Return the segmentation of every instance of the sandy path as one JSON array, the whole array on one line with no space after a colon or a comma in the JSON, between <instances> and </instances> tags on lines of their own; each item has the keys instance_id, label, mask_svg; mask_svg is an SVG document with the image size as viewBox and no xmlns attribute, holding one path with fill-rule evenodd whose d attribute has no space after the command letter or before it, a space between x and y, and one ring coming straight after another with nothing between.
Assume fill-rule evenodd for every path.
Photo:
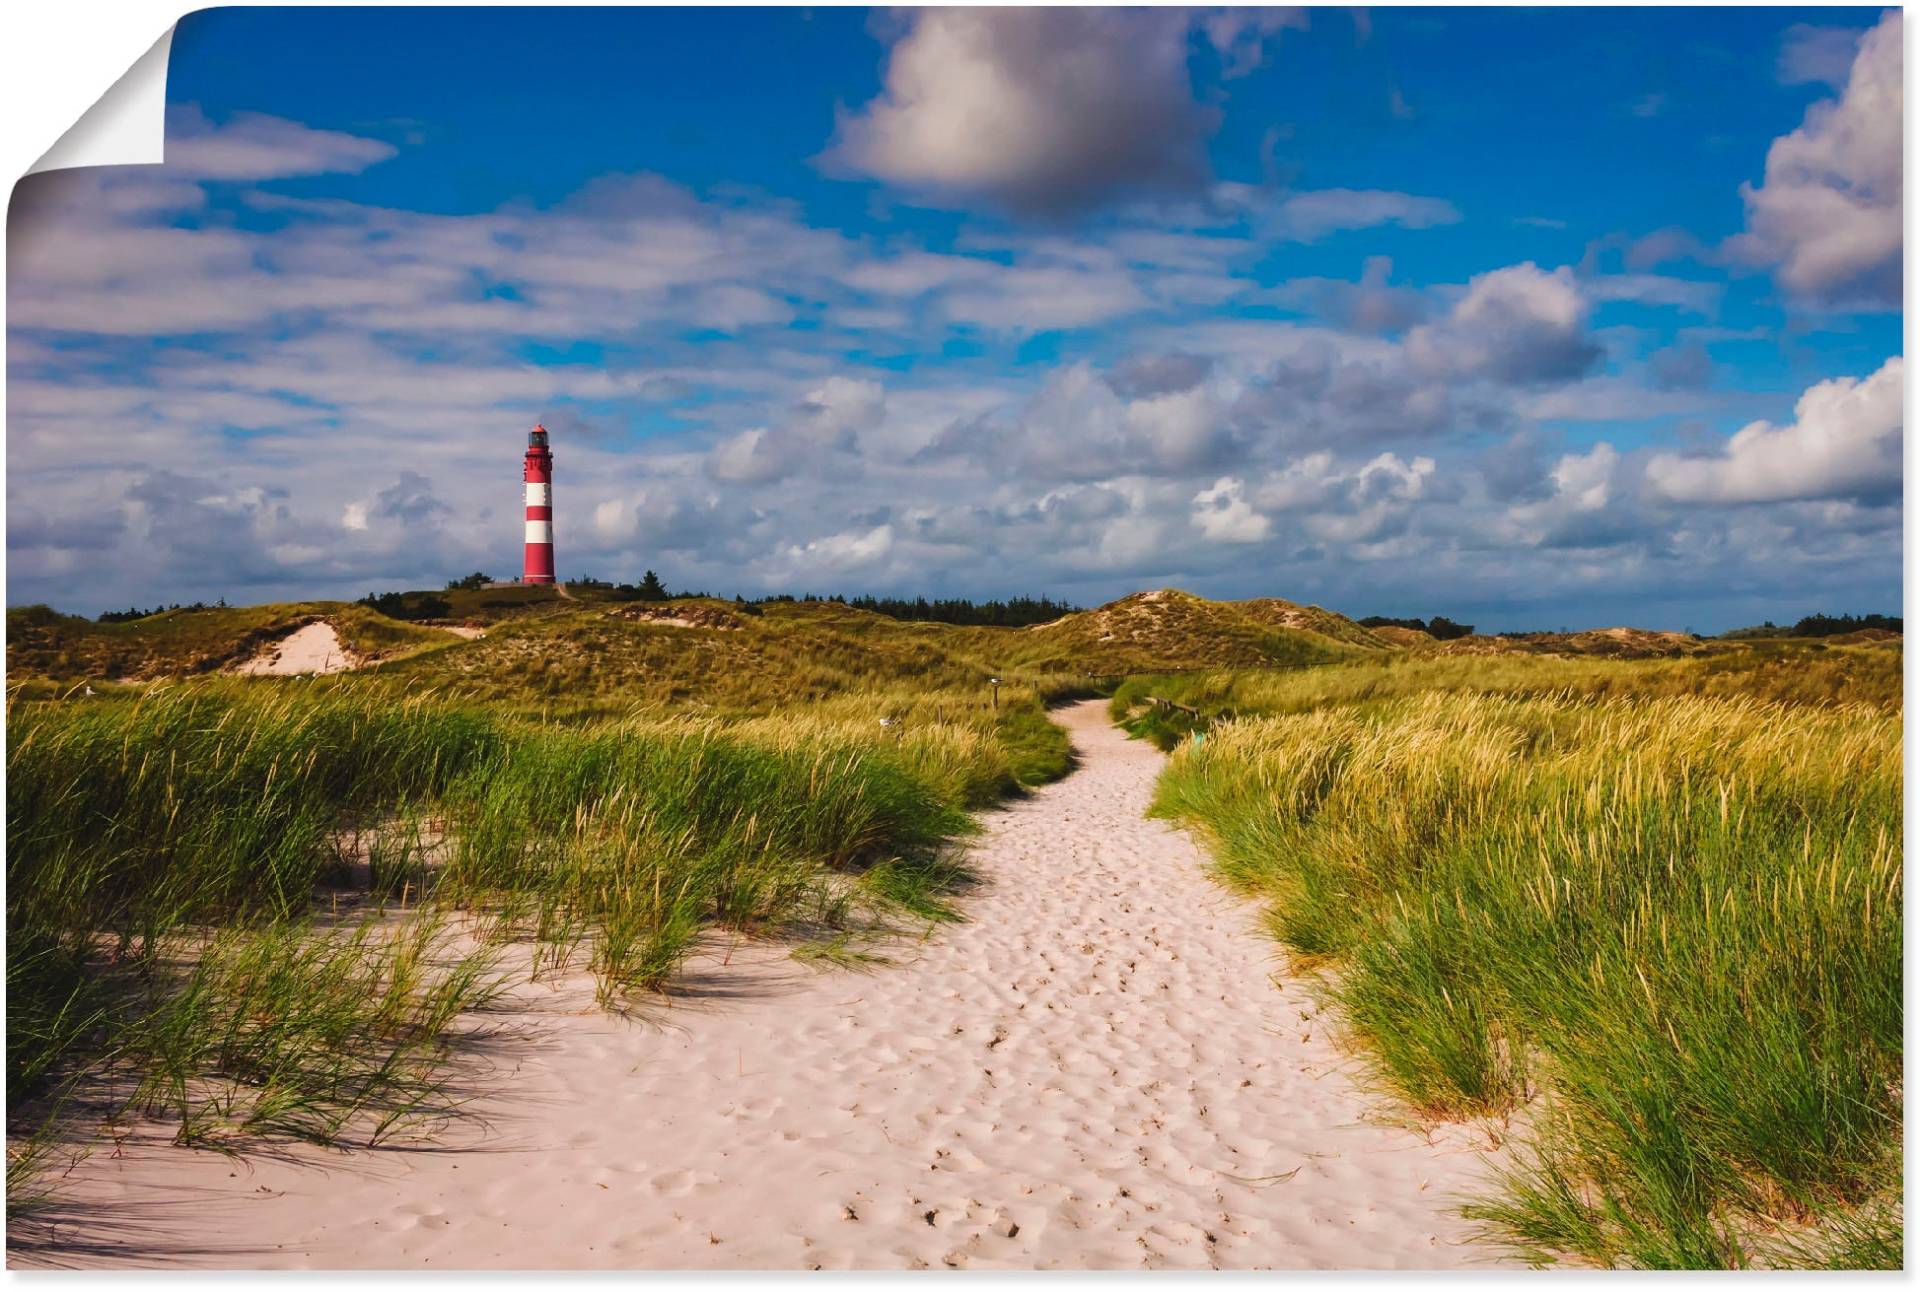
<instances>
[{"instance_id":1,"label":"sandy path","mask_svg":"<svg viewBox=\"0 0 1920 1292\"><path fill-rule=\"evenodd\" d=\"M1477 1178L1478 1162L1457 1131L1451 1148L1375 1123L1300 989L1270 981L1272 945L1252 931L1252 911L1208 882L1188 836L1142 817L1162 756L1110 728L1097 702L1063 712L1086 764L1067 780L990 817L974 858L989 882L968 904L972 918L871 975L815 974L763 947L694 973L662 1026L611 1019L572 994L545 1001L544 1034L485 1104L488 1132L457 1136L475 1151L398 1151L346 1156L299 1148L248 1164L158 1147L86 1162L72 1181L84 1203L140 1227L133 1263L323 1267L1431 1267L1487 1262L1446 1207Z\"/></svg>"},{"instance_id":2,"label":"sandy path","mask_svg":"<svg viewBox=\"0 0 1920 1292\"><path fill-rule=\"evenodd\" d=\"M287 676L305 674L328 674L347 670L354 666L354 661L341 642L333 625L325 621L316 621L305 625L265 648L253 658L239 665L236 671L243 674Z\"/></svg>"}]
</instances>

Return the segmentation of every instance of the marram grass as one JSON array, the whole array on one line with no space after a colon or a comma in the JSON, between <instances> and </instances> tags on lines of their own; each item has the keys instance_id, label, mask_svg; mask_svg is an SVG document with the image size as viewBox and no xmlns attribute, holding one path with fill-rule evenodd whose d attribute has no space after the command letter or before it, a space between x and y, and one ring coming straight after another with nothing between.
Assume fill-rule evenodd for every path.
<instances>
[{"instance_id":1,"label":"marram grass","mask_svg":"<svg viewBox=\"0 0 1920 1292\"><path fill-rule=\"evenodd\" d=\"M490 963L499 943L532 943L534 972L586 967L606 1000L664 983L707 927L792 934L828 944L858 930L954 918L949 896L968 876L946 845L973 828L968 813L1065 759L1031 689L1017 692L997 716L981 702L906 691L853 694L779 716L651 716L543 719L373 677L328 683L219 681L64 701L11 701L7 714L9 1111L16 1132L74 1100L97 1112L100 1099L177 1119L183 1140L229 1145L259 1133L366 1142L450 1109L447 1080L462 1040L453 1022L499 988ZM321 927L341 892L366 916L348 929ZM25 1197L32 1171L10 1169L9 1197ZM34 1158L32 1134L14 1142Z\"/></svg>"},{"instance_id":2,"label":"marram grass","mask_svg":"<svg viewBox=\"0 0 1920 1292\"><path fill-rule=\"evenodd\" d=\"M1226 882L1267 902L1273 931L1305 961L1329 968L1328 984L1378 1078L1414 1107L1437 1117L1515 1113L1516 1151L1498 1194L1471 1209L1495 1236L1541 1261L1568 1253L1602 1265L1697 1267L1898 1262L1902 1030L1901 717L1880 707L1788 705L1736 698L1476 695L1462 688L1222 721L1179 748L1161 782L1156 810L1209 832ZM1321 679L1279 679L1269 685L1299 696Z\"/></svg>"}]
</instances>

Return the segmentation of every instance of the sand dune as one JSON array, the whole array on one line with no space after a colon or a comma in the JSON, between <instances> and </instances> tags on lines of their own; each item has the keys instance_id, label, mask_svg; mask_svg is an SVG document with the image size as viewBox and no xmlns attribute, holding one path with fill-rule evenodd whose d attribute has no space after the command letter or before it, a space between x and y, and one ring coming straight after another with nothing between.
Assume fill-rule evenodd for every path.
<instances>
[{"instance_id":1,"label":"sand dune","mask_svg":"<svg viewBox=\"0 0 1920 1292\"><path fill-rule=\"evenodd\" d=\"M235 671L243 674L287 676L309 674L325 674L345 671L355 666L355 661L343 645L334 626L326 621L316 621L305 625L266 647L255 657L239 665Z\"/></svg>"},{"instance_id":2,"label":"sand dune","mask_svg":"<svg viewBox=\"0 0 1920 1292\"><path fill-rule=\"evenodd\" d=\"M455 1128L441 1150L342 1155L297 1146L245 1163L138 1142L116 1161L99 1152L68 1180L101 1249L59 1255L70 1263L322 1267L1041 1267L1437 1267L1490 1262L1447 1209L1482 1169L1465 1129L1437 1141L1375 1122L1305 992L1283 980L1249 908L1209 883L1192 840L1143 814L1162 756L1110 728L1098 702L1063 713L1086 764L1067 780L990 817L974 858L987 883L969 901L970 922L892 951L897 963L869 975L814 973L764 945L696 963L671 1007L634 1022L595 1011L582 984L520 992L541 1037L519 1047L475 1109L486 1125ZM114 1226L130 1216L141 1225L116 1251Z\"/></svg>"}]
</instances>

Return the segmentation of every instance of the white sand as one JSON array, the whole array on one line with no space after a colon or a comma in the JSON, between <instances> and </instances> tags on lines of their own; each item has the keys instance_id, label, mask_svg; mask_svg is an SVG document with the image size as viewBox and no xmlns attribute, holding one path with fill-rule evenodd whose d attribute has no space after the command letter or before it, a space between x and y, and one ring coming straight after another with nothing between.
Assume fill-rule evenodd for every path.
<instances>
[{"instance_id":1,"label":"white sand","mask_svg":"<svg viewBox=\"0 0 1920 1292\"><path fill-rule=\"evenodd\" d=\"M325 621L316 621L305 625L263 649L258 655L238 666L237 671L244 674L281 676L334 673L354 668L355 660L342 644L333 625Z\"/></svg>"},{"instance_id":2,"label":"white sand","mask_svg":"<svg viewBox=\"0 0 1920 1292\"><path fill-rule=\"evenodd\" d=\"M206 1153L135 1144L117 1161L100 1151L69 1179L94 1239L126 1239L127 1249L62 1254L70 1263L323 1267L1435 1267L1489 1262L1447 1207L1479 1177L1464 1128L1429 1139L1370 1121L1383 1105L1360 1094L1305 992L1273 976L1275 945L1254 932L1252 910L1208 882L1189 837L1142 817L1162 756L1108 727L1099 703L1064 712L1086 764L1067 780L991 817L973 858L989 882L967 905L972 918L870 975L816 974L762 946L692 968L672 1009L633 1023L594 1010L583 988L524 990L544 1037L519 1046L476 1107L487 1127L456 1130L445 1143L474 1150L339 1154L298 1146L240 1164Z\"/></svg>"}]
</instances>

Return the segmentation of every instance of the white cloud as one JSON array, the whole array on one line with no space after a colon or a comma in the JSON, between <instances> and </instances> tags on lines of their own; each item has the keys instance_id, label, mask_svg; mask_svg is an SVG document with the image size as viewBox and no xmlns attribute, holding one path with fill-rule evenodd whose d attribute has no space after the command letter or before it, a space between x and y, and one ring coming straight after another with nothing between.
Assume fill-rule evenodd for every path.
<instances>
[{"instance_id":1,"label":"white cloud","mask_svg":"<svg viewBox=\"0 0 1920 1292\"><path fill-rule=\"evenodd\" d=\"M787 548L786 556L793 570L798 574L821 573L838 573L868 567L885 558L894 548L894 532L891 524L883 524L865 531L846 531Z\"/></svg>"},{"instance_id":2,"label":"white cloud","mask_svg":"<svg viewBox=\"0 0 1920 1292\"><path fill-rule=\"evenodd\" d=\"M1255 511L1246 499L1244 482L1238 478L1222 477L1211 487L1195 494L1192 500L1191 521L1212 542L1245 544L1263 541L1269 536L1272 527L1270 518Z\"/></svg>"},{"instance_id":3,"label":"white cloud","mask_svg":"<svg viewBox=\"0 0 1920 1292\"><path fill-rule=\"evenodd\" d=\"M701 289L692 299L686 317L692 323L722 332L736 333L757 325L783 325L793 320L795 312L789 303L761 289L740 284L721 284Z\"/></svg>"},{"instance_id":4,"label":"white cloud","mask_svg":"<svg viewBox=\"0 0 1920 1292\"><path fill-rule=\"evenodd\" d=\"M1575 378L1589 370L1601 356L1587 329L1588 302L1571 270L1564 265L1549 274L1530 261L1476 276L1445 319L1414 328L1407 337L1407 352L1416 367L1428 373L1487 378L1515 385Z\"/></svg>"},{"instance_id":5,"label":"white cloud","mask_svg":"<svg viewBox=\"0 0 1920 1292\"><path fill-rule=\"evenodd\" d=\"M607 500L596 505L592 513L592 524L596 535L606 542L617 542L631 538L637 527L637 517L629 500L616 498Z\"/></svg>"},{"instance_id":6,"label":"white cloud","mask_svg":"<svg viewBox=\"0 0 1920 1292\"><path fill-rule=\"evenodd\" d=\"M878 425L886 411L886 392L881 384L874 381L834 375L804 395L797 408L797 420L811 439L823 446L851 449L858 435Z\"/></svg>"},{"instance_id":7,"label":"white cloud","mask_svg":"<svg viewBox=\"0 0 1920 1292\"><path fill-rule=\"evenodd\" d=\"M1061 265L1005 268L990 282L963 286L942 297L942 310L953 320L1006 331L1025 332L1086 327L1140 311L1150 303L1128 271L1087 270Z\"/></svg>"},{"instance_id":8,"label":"white cloud","mask_svg":"<svg viewBox=\"0 0 1920 1292\"><path fill-rule=\"evenodd\" d=\"M1306 30L1309 25L1308 11L1301 7L1263 7L1259 8L1227 8L1206 12L1199 20L1201 29L1221 57L1223 78L1231 79L1250 74L1265 64L1273 38L1286 30Z\"/></svg>"},{"instance_id":9,"label":"white cloud","mask_svg":"<svg viewBox=\"0 0 1920 1292\"><path fill-rule=\"evenodd\" d=\"M1200 468L1218 459L1230 445L1223 426L1224 411L1216 397L1206 388L1197 386L1185 390L1143 397L1127 405L1124 422L1149 459L1164 470L1183 471Z\"/></svg>"},{"instance_id":10,"label":"white cloud","mask_svg":"<svg viewBox=\"0 0 1920 1292\"><path fill-rule=\"evenodd\" d=\"M1589 298L1598 301L1623 301L1652 306L1665 306L1709 316L1716 312L1723 290L1720 284L1651 273L1599 274L1584 280L1583 287Z\"/></svg>"},{"instance_id":11,"label":"white cloud","mask_svg":"<svg viewBox=\"0 0 1920 1292\"><path fill-rule=\"evenodd\" d=\"M1745 427L1728 440L1724 453L1705 458L1688 458L1667 454L1655 456L1646 465L1647 480L1656 493L1672 501L1696 503L1745 503L1803 499L1849 498L1870 501L1897 497L1901 489L1904 383L1904 361L1897 355L1866 379L1840 378L1821 382L1808 389L1796 404L1794 423L1781 427L1760 420Z\"/></svg>"},{"instance_id":12,"label":"white cloud","mask_svg":"<svg viewBox=\"0 0 1920 1292\"><path fill-rule=\"evenodd\" d=\"M1254 500L1268 511L1284 511L1319 507L1326 504L1337 488L1341 477L1331 452L1322 450L1297 459L1270 475L1258 488Z\"/></svg>"},{"instance_id":13,"label":"white cloud","mask_svg":"<svg viewBox=\"0 0 1920 1292\"><path fill-rule=\"evenodd\" d=\"M1610 500L1614 475L1620 455L1610 444L1601 441L1585 454L1562 456L1550 472L1559 498L1573 510L1590 511L1605 507Z\"/></svg>"},{"instance_id":14,"label":"white cloud","mask_svg":"<svg viewBox=\"0 0 1920 1292\"><path fill-rule=\"evenodd\" d=\"M750 485L769 483L792 473L802 461L797 445L761 427L742 431L723 440L710 455L707 465L708 472L714 479L730 483Z\"/></svg>"},{"instance_id":15,"label":"white cloud","mask_svg":"<svg viewBox=\"0 0 1920 1292\"><path fill-rule=\"evenodd\" d=\"M1372 544L1406 530L1416 505L1429 491L1438 467L1434 459L1422 456L1407 460L1384 452L1349 474L1337 474L1328 483L1332 486L1321 509L1305 518L1306 530L1325 541L1348 545Z\"/></svg>"},{"instance_id":16,"label":"white cloud","mask_svg":"<svg viewBox=\"0 0 1920 1292\"><path fill-rule=\"evenodd\" d=\"M1747 232L1730 241L1731 251L1752 262L1774 265L1778 280L1794 295L1816 305L1897 307L1900 303L1903 236L1903 95L1902 16L1891 10L1862 40L1840 99L1814 103L1799 128L1773 142L1767 156L1764 183L1741 187L1747 210Z\"/></svg>"},{"instance_id":17,"label":"white cloud","mask_svg":"<svg viewBox=\"0 0 1920 1292\"><path fill-rule=\"evenodd\" d=\"M890 50L883 94L841 122L828 162L933 195L984 200L1023 211L1056 214L1076 212L1128 193L1191 190L1205 180L1204 146L1218 115L1195 101L1186 64L1190 14L1173 9L966 8L915 10L909 28Z\"/></svg>"},{"instance_id":18,"label":"white cloud","mask_svg":"<svg viewBox=\"0 0 1920 1292\"><path fill-rule=\"evenodd\" d=\"M397 148L384 142L340 132L315 129L289 120L252 112L237 113L217 127L196 106L188 105L169 112L164 165L177 175L216 180L259 180L331 173L356 173L397 154Z\"/></svg>"},{"instance_id":19,"label":"white cloud","mask_svg":"<svg viewBox=\"0 0 1920 1292\"><path fill-rule=\"evenodd\" d=\"M1240 186L1220 186L1215 195L1229 207L1245 208L1268 237L1306 242L1315 241L1331 233L1390 225L1421 229L1457 223L1461 218L1459 210L1445 200L1386 190L1327 189L1292 193L1268 209L1261 209L1262 195Z\"/></svg>"},{"instance_id":20,"label":"white cloud","mask_svg":"<svg viewBox=\"0 0 1920 1292\"><path fill-rule=\"evenodd\" d=\"M1838 89L1844 85L1858 50L1863 33L1859 29L1846 27L1824 27L1798 22L1788 28L1782 39L1776 70L1777 78L1784 84L1823 83Z\"/></svg>"},{"instance_id":21,"label":"white cloud","mask_svg":"<svg viewBox=\"0 0 1920 1292\"><path fill-rule=\"evenodd\" d=\"M845 275L845 281L856 289L881 295L912 297L958 282L990 277L1002 267L996 262L975 257L909 251L883 259L866 260Z\"/></svg>"},{"instance_id":22,"label":"white cloud","mask_svg":"<svg viewBox=\"0 0 1920 1292\"><path fill-rule=\"evenodd\" d=\"M1413 288L1393 285L1390 281L1393 267L1389 256L1368 256L1358 281L1314 277L1295 279L1276 285L1267 295L1276 303L1293 308L1305 308L1343 329L1365 333L1384 334L1400 332L1425 319L1430 311L1429 294Z\"/></svg>"},{"instance_id":23,"label":"white cloud","mask_svg":"<svg viewBox=\"0 0 1920 1292\"><path fill-rule=\"evenodd\" d=\"M1422 497L1436 470L1434 458L1421 456L1405 462L1393 453L1382 453L1367 463L1356 473L1353 494L1357 502L1410 501Z\"/></svg>"},{"instance_id":24,"label":"white cloud","mask_svg":"<svg viewBox=\"0 0 1920 1292\"><path fill-rule=\"evenodd\" d=\"M821 466L830 461L842 475L851 471L849 456L860 449L860 435L877 427L886 414L886 393L878 382L834 375L801 396L780 426L751 428L723 439L708 456L705 466L708 475L715 480L742 485L762 485L787 477L810 465Z\"/></svg>"}]
</instances>

